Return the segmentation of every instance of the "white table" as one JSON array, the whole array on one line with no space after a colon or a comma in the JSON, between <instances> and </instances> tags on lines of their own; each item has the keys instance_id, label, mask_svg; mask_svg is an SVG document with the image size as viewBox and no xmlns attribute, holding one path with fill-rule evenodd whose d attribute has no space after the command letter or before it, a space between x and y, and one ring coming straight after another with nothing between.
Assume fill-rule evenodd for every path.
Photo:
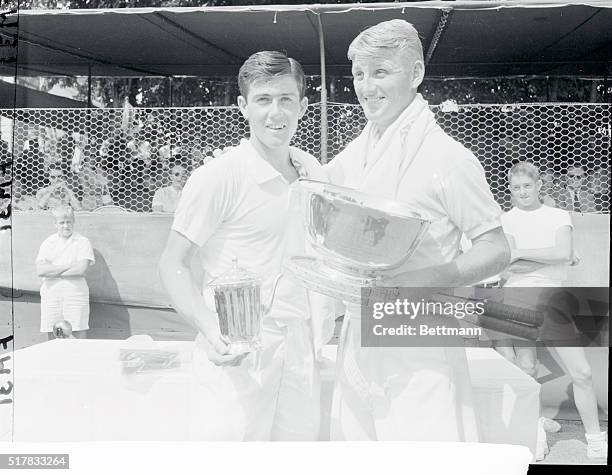
<instances>
[{"instance_id":1,"label":"white table","mask_svg":"<svg viewBox=\"0 0 612 475\"><path fill-rule=\"evenodd\" d=\"M119 440L146 441L190 441L190 425L206 422L200 406L201 421L192 420L201 393L192 375L191 360L192 342L155 342L157 348L174 349L180 351L181 367L149 373L127 375L122 373L118 349L126 343L118 340L84 340L68 339L51 341L16 351L13 360L14 390L14 406L0 406L0 427L8 428L11 412L14 408L14 441L62 442L67 441L115 441ZM483 442L522 445L534 451L538 413L539 384L497 354L493 349L468 349L468 357ZM328 401L332 386L333 370L330 366L324 373L324 402ZM334 359L336 347L328 346L325 351L327 357ZM323 419L329 421L329 407L325 404ZM322 440L327 435L323 429Z\"/></svg>"},{"instance_id":2,"label":"white table","mask_svg":"<svg viewBox=\"0 0 612 475\"><path fill-rule=\"evenodd\" d=\"M148 373L126 375L122 373L119 357L120 340L89 340L68 339L54 340L16 351L13 358L14 396L14 441L102 441L125 440L188 440L188 425L190 410L194 403L195 385L191 376L190 353L194 342L156 342L159 348L175 348L180 350L182 363L179 368ZM0 421L5 421L4 413L0 412Z\"/></svg>"}]
</instances>

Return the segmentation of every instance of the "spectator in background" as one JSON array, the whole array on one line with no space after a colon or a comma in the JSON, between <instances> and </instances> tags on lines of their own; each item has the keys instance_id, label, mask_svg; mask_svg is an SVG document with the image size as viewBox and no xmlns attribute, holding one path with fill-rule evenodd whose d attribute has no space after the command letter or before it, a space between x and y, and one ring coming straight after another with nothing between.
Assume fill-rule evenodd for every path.
<instances>
[{"instance_id":1,"label":"spectator in background","mask_svg":"<svg viewBox=\"0 0 612 475\"><path fill-rule=\"evenodd\" d=\"M565 190L565 176L558 171L554 171L553 174L554 179L553 181L553 185L556 192L555 198L558 204Z\"/></svg>"},{"instance_id":2,"label":"spectator in background","mask_svg":"<svg viewBox=\"0 0 612 475\"><path fill-rule=\"evenodd\" d=\"M45 178L45 162L44 155L40 147L36 131L31 131L30 135L24 146L23 150L20 157L20 162L28 165L28 174L27 179L28 183L32 189L38 189L44 186Z\"/></svg>"},{"instance_id":3,"label":"spectator in background","mask_svg":"<svg viewBox=\"0 0 612 475\"><path fill-rule=\"evenodd\" d=\"M36 261L36 267L37 275L43 279L40 291L41 297L41 332L52 332L54 324L65 319L71 324L75 336L85 336L81 333L89 328L89 289L84 276L89 268L95 261L92 247L89 240L80 234L74 232L75 217L73 209L68 206L60 206L52 210L58 232L50 236L42 243Z\"/></svg>"},{"instance_id":4,"label":"spectator in background","mask_svg":"<svg viewBox=\"0 0 612 475\"><path fill-rule=\"evenodd\" d=\"M84 164L79 176L79 179L83 192L81 204L83 210L94 210L101 206L108 205L112 205L113 201L109 191L108 180L102 168L92 163L88 162Z\"/></svg>"},{"instance_id":5,"label":"spectator in background","mask_svg":"<svg viewBox=\"0 0 612 475\"><path fill-rule=\"evenodd\" d=\"M590 180L590 190L592 194L596 212L603 213L610 213L610 168L597 168L594 172Z\"/></svg>"},{"instance_id":6,"label":"spectator in background","mask_svg":"<svg viewBox=\"0 0 612 475\"><path fill-rule=\"evenodd\" d=\"M562 203L561 207L569 211L579 212L583 213L596 211L595 201L592 193L588 188L588 184L586 172L582 164L568 167L567 174L567 185L562 197Z\"/></svg>"},{"instance_id":7,"label":"spectator in background","mask_svg":"<svg viewBox=\"0 0 612 475\"><path fill-rule=\"evenodd\" d=\"M4 140L0 140L0 158L1 162L0 163L5 163L9 161L11 157L11 153L9 149L8 145Z\"/></svg>"},{"instance_id":8,"label":"spectator in background","mask_svg":"<svg viewBox=\"0 0 612 475\"><path fill-rule=\"evenodd\" d=\"M191 151L190 158L190 165L191 169L195 170L195 169L204 164L206 158L205 154L201 149L197 148L193 148Z\"/></svg>"},{"instance_id":9,"label":"spectator in background","mask_svg":"<svg viewBox=\"0 0 612 475\"><path fill-rule=\"evenodd\" d=\"M165 137L164 144L160 147L158 152L160 157L162 161L170 161L172 156L177 154L181 152L180 147L178 141L173 133L168 133Z\"/></svg>"},{"instance_id":10,"label":"spectator in background","mask_svg":"<svg viewBox=\"0 0 612 475\"><path fill-rule=\"evenodd\" d=\"M181 165L175 165L171 171L171 185L166 187L161 188L156 191L152 201L152 207L154 212L174 213L179 200L184 185L187 178L187 170Z\"/></svg>"},{"instance_id":11,"label":"spectator in background","mask_svg":"<svg viewBox=\"0 0 612 475\"><path fill-rule=\"evenodd\" d=\"M129 159L128 141L126 137L126 133L121 129L116 129L110 138L104 141L99 151L101 168L106 172L109 179L108 185L113 202L120 205L124 202L125 192L123 187L126 163Z\"/></svg>"},{"instance_id":12,"label":"spectator in background","mask_svg":"<svg viewBox=\"0 0 612 475\"><path fill-rule=\"evenodd\" d=\"M124 183L123 187L126 193L124 206L129 209L135 211L150 211L150 204L153 196L153 192L157 187L150 187L150 177L152 166L152 155L153 151L150 142L140 135L135 138L134 142L131 159L126 167Z\"/></svg>"},{"instance_id":13,"label":"spectator in background","mask_svg":"<svg viewBox=\"0 0 612 475\"><path fill-rule=\"evenodd\" d=\"M58 166L52 164L48 171L49 186L40 189L36 194L36 198L39 209L51 209L60 206L70 206L76 210L80 209L80 204L78 199L74 192L68 186L64 174Z\"/></svg>"},{"instance_id":14,"label":"spectator in background","mask_svg":"<svg viewBox=\"0 0 612 475\"><path fill-rule=\"evenodd\" d=\"M537 167L527 162L519 162L511 168L508 175L510 189L515 199L515 207L502 216L502 224L511 248L511 263L507 271L507 280L504 287L519 287L520 293L504 293L504 302L512 305L539 310L545 313L545 319L539 331L538 341L548 347L572 381L573 397L585 429L587 444L587 457L592 458L605 458L607 454L607 433L601 431L598 416L597 400L592 379L592 370L583 348L572 344L577 338L575 326L571 318L575 313L575 309L568 308L562 297L563 282L567 279L567 268L575 259L573 245L573 226L570 215L566 211L543 206L537 197L542 184ZM516 344L496 347L502 355L519 366L528 375L537 378L537 354L535 345L522 345ZM548 451L544 422L541 418L538 427L538 436L535 459L542 460ZM553 288L552 294L542 288ZM575 170L580 167L572 167L568 173ZM528 288L535 289L530 292L524 292Z\"/></svg>"},{"instance_id":15,"label":"spectator in background","mask_svg":"<svg viewBox=\"0 0 612 475\"><path fill-rule=\"evenodd\" d=\"M158 153L160 161L162 165L162 175L161 177L164 183L169 179L170 172L173 167L177 165L182 165L185 169L188 165L188 149L182 144L181 140L177 139L174 133L168 133L165 138L165 144L159 148Z\"/></svg>"},{"instance_id":16,"label":"spectator in background","mask_svg":"<svg viewBox=\"0 0 612 475\"><path fill-rule=\"evenodd\" d=\"M182 159L182 163L174 163L177 164L181 164L190 170L194 170L205 163L206 159L206 153L209 147L198 144L192 144L187 148L185 149L185 153Z\"/></svg>"},{"instance_id":17,"label":"spectator in background","mask_svg":"<svg viewBox=\"0 0 612 475\"><path fill-rule=\"evenodd\" d=\"M75 138L72 133L66 133L58 140L55 146L56 154L56 160L55 164L60 167L64 175L68 187L79 194L80 182L79 175L75 172L78 168L77 164L73 162L76 153L79 149L76 142Z\"/></svg>"},{"instance_id":18,"label":"spectator in background","mask_svg":"<svg viewBox=\"0 0 612 475\"><path fill-rule=\"evenodd\" d=\"M164 186L168 183L167 171L165 171L165 166L160 159L156 152L154 152L148 172L145 177L145 180L148 184L149 189L156 190Z\"/></svg>"},{"instance_id":19,"label":"spectator in background","mask_svg":"<svg viewBox=\"0 0 612 475\"><path fill-rule=\"evenodd\" d=\"M20 181L14 179L12 183L12 209L18 211L32 211L38 209L38 204L37 200L34 196L26 194L24 189Z\"/></svg>"},{"instance_id":20,"label":"spectator in background","mask_svg":"<svg viewBox=\"0 0 612 475\"><path fill-rule=\"evenodd\" d=\"M557 207L557 201L559 198L559 194L561 190L555 186L555 179L553 171L545 171L540 174L540 178L542 182L542 186L540 190L540 199L544 205L552 207Z\"/></svg>"}]
</instances>

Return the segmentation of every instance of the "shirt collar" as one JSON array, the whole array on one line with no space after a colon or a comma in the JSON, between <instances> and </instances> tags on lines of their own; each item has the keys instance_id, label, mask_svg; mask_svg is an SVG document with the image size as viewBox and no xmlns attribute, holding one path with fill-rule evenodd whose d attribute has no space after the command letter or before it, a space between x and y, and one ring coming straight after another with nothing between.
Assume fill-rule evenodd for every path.
<instances>
[{"instance_id":1,"label":"shirt collar","mask_svg":"<svg viewBox=\"0 0 612 475\"><path fill-rule=\"evenodd\" d=\"M261 184L280 177L284 179L280 173L262 157L247 139L242 139L240 146L245 148L240 152L243 153L252 175L256 183ZM309 178L309 172L306 165L300 150L294 147L290 147L289 151L291 163L296 170L299 178Z\"/></svg>"},{"instance_id":2,"label":"shirt collar","mask_svg":"<svg viewBox=\"0 0 612 475\"><path fill-rule=\"evenodd\" d=\"M242 139L240 146L241 150L240 151L246 164L248 165L251 175L257 184L262 184L266 182L277 178L281 176L279 172L264 159L247 139Z\"/></svg>"}]
</instances>

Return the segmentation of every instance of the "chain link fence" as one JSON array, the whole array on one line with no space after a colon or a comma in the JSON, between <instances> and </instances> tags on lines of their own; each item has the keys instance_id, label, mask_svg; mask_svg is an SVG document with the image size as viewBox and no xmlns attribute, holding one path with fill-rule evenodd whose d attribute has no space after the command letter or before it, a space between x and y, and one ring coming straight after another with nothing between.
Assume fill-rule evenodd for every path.
<instances>
[{"instance_id":1,"label":"chain link fence","mask_svg":"<svg viewBox=\"0 0 612 475\"><path fill-rule=\"evenodd\" d=\"M13 208L19 211L51 207L54 201L77 199L83 210L118 207L135 212L151 212L154 193L182 178L176 171L189 173L217 150L237 143L248 134L248 126L237 107L208 107L200 108L110 109L32 109L0 110L0 116L12 119L14 163ZM451 104L431 107L442 128L474 153L482 163L495 198L506 211L512 206L507 183L507 170L518 160L529 160L540 167L543 180L542 197L547 204L570 209L566 187L570 181L581 189L582 212L609 213L610 169L610 104L563 104L459 105ZM365 126L366 120L358 104L328 104L328 155L331 159L348 144ZM319 157L321 150L320 104L309 105L294 139L295 145ZM64 183L64 187L57 186L58 180Z\"/></svg>"}]
</instances>

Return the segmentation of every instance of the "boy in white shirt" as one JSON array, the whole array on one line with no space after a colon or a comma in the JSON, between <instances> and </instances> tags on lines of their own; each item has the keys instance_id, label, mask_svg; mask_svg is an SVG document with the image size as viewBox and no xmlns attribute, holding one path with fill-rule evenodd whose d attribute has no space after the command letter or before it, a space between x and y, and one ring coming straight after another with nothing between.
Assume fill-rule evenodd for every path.
<instances>
[{"instance_id":1,"label":"boy in white shirt","mask_svg":"<svg viewBox=\"0 0 612 475\"><path fill-rule=\"evenodd\" d=\"M221 336L210 289L200 289L190 271L191 256L198 250L207 283L228 271L236 257L240 266L263 277L262 302L268 301L284 255L304 252L304 235L298 213L290 204L289 192L299 176L321 179L319 165L314 157L289 145L307 105L304 76L300 64L280 52L258 52L246 60L239 72L240 95L238 102L242 113L249 123L250 138L194 171L184 187L166 247L160 262L160 276L176 310L198 330L195 355L198 375L208 389L211 402L200 405L207 423L196 437L213 440L314 440L318 437L320 410L319 376L314 359L311 323L311 300L307 291L288 280L281 278L272 307L263 322L263 347L259 355L231 354L226 340Z\"/></svg>"}]
</instances>

